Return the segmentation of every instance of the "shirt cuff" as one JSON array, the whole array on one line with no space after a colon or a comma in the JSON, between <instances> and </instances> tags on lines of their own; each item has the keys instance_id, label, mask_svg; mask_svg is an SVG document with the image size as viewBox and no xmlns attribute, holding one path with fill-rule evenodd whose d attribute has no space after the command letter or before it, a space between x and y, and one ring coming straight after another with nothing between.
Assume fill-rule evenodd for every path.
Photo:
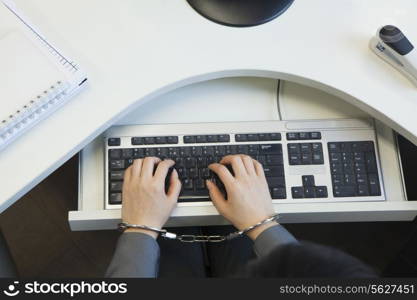
<instances>
[{"instance_id":1,"label":"shirt cuff","mask_svg":"<svg viewBox=\"0 0 417 300\"><path fill-rule=\"evenodd\" d=\"M279 246L286 244L294 243L298 243L297 239L281 225L278 224L267 229L260 234L256 239L254 243L254 251L258 257L262 257L267 255L274 249Z\"/></svg>"},{"instance_id":2,"label":"shirt cuff","mask_svg":"<svg viewBox=\"0 0 417 300\"><path fill-rule=\"evenodd\" d=\"M106 277L116 277L121 278L132 277L153 278L157 277L159 264L160 249L158 244L154 238L144 233L134 232L130 232L128 233L123 233L119 238L114 256L106 273Z\"/></svg>"}]
</instances>

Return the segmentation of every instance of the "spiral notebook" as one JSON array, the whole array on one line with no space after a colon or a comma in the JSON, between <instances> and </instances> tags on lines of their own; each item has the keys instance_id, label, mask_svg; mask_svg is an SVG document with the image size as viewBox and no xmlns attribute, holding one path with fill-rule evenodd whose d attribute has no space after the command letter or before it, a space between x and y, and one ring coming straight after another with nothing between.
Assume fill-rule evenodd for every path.
<instances>
[{"instance_id":1,"label":"spiral notebook","mask_svg":"<svg viewBox=\"0 0 417 300\"><path fill-rule=\"evenodd\" d=\"M85 84L87 78L80 68L47 41L26 19L17 9L12 1L0 0L0 151L36 124L50 115L74 96Z\"/></svg>"}]
</instances>

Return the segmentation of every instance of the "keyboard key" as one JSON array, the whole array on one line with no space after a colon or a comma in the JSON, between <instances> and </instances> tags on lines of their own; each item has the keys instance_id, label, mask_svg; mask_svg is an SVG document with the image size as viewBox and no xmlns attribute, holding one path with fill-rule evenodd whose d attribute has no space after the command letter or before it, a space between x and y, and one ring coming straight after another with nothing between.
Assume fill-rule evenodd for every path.
<instances>
[{"instance_id":1,"label":"keyboard key","mask_svg":"<svg viewBox=\"0 0 417 300\"><path fill-rule=\"evenodd\" d=\"M319 132L311 132L310 134L310 138L314 140L319 140L323 137L321 137L321 133Z\"/></svg>"},{"instance_id":2,"label":"keyboard key","mask_svg":"<svg viewBox=\"0 0 417 300\"><path fill-rule=\"evenodd\" d=\"M196 143L206 143L207 141L207 136L203 135L197 135L196 138Z\"/></svg>"},{"instance_id":3,"label":"keyboard key","mask_svg":"<svg viewBox=\"0 0 417 300\"><path fill-rule=\"evenodd\" d=\"M287 145L289 155L290 154L297 154L301 152L300 148L300 144L296 143L291 143Z\"/></svg>"},{"instance_id":4,"label":"keyboard key","mask_svg":"<svg viewBox=\"0 0 417 300\"><path fill-rule=\"evenodd\" d=\"M196 143L196 137L194 136L184 136L184 143Z\"/></svg>"},{"instance_id":5,"label":"keyboard key","mask_svg":"<svg viewBox=\"0 0 417 300\"><path fill-rule=\"evenodd\" d=\"M299 139L302 140L309 140L310 138L310 133L306 132L300 132L299 135Z\"/></svg>"},{"instance_id":6,"label":"keyboard key","mask_svg":"<svg viewBox=\"0 0 417 300\"><path fill-rule=\"evenodd\" d=\"M370 152L366 152L365 155L366 166L368 173L373 173L377 172L377 166L375 157L374 153Z\"/></svg>"},{"instance_id":7,"label":"keyboard key","mask_svg":"<svg viewBox=\"0 0 417 300\"><path fill-rule=\"evenodd\" d=\"M354 164L351 162L347 162L342 164L343 166L343 170L344 174L355 174L354 169Z\"/></svg>"},{"instance_id":8,"label":"keyboard key","mask_svg":"<svg viewBox=\"0 0 417 300\"><path fill-rule=\"evenodd\" d=\"M302 176L302 183L304 187L314 187L315 185L315 180L313 175L306 175Z\"/></svg>"},{"instance_id":9,"label":"keyboard key","mask_svg":"<svg viewBox=\"0 0 417 300\"><path fill-rule=\"evenodd\" d=\"M250 141L258 141L259 139L258 135L256 134L247 134L247 140Z\"/></svg>"},{"instance_id":10,"label":"keyboard key","mask_svg":"<svg viewBox=\"0 0 417 300\"><path fill-rule=\"evenodd\" d=\"M367 185L358 185L358 196L369 196L369 189Z\"/></svg>"},{"instance_id":11,"label":"keyboard key","mask_svg":"<svg viewBox=\"0 0 417 300\"><path fill-rule=\"evenodd\" d=\"M267 181L269 188L280 187L285 188L285 181L284 177L267 177Z\"/></svg>"},{"instance_id":12,"label":"keyboard key","mask_svg":"<svg viewBox=\"0 0 417 300\"><path fill-rule=\"evenodd\" d=\"M202 155L205 156L214 156L214 147L212 146L204 146L202 151Z\"/></svg>"},{"instance_id":13,"label":"keyboard key","mask_svg":"<svg viewBox=\"0 0 417 300\"><path fill-rule=\"evenodd\" d=\"M140 148L134 148L133 151L133 157L134 159L143 158L144 156L144 149Z\"/></svg>"},{"instance_id":14,"label":"keyboard key","mask_svg":"<svg viewBox=\"0 0 417 300\"><path fill-rule=\"evenodd\" d=\"M313 153L312 158L312 163L313 165L317 165L324 164L324 158L322 153Z\"/></svg>"},{"instance_id":15,"label":"keyboard key","mask_svg":"<svg viewBox=\"0 0 417 300\"><path fill-rule=\"evenodd\" d=\"M310 154L312 151L312 145L308 143L303 143L299 145L301 146L300 147L301 153L308 154Z\"/></svg>"},{"instance_id":16,"label":"keyboard key","mask_svg":"<svg viewBox=\"0 0 417 300\"><path fill-rule=\"evenodd\" d=\"M354 155L354 161L358 163L365 163L365 154L362 152L355 152Z\"/></svg>"},{"instance_id":17,"label":"keyboard key","mask_svg":"<svg viewBox=\"0 0 417 300\"><path fill-rule=\"evenodd\" d=\"M368 177L369 183L369 187L370 195L373 196L380 196L381 194L380 186L377 174L369 174Z\"/></svg>"},{"instance_id":18,"label":"keyboard key","mask_svg":"<svg viewBox=\"0 0 417 300\"><path fill-rule=\"evenodd\" d=\"M245 134L236 134L235 137L235 141L238 142L246 142L247 140L247 135Z\"/></svg>"},{"instance_id":19,"label":"keyboard key","mask_svg":"<svg viewBox=\"0 0 417 300\"><path fill-rule=\"evenodd\" d=\"M313 152L318 152L322 153L323 152L322 145L321 143L312 143L311 146L312 144L312 148Z\"/></svg>"},{"instance_id":20,"label":"keyboard key","mask_svg":"<svg viewBox=\"0 0 417 300\"><path fill-rule=\"evenodd\" d=\"M185 167L188 168L193 168L197 166L197 162L195 158L190 157L186 157L188 158L185 158Z\"/></svg>"},{"instance_id":21,"label":"keyboard key","mask_svg":"<svg viewBox=\"0 0 417 300\"><path fill-rule=\"evenodd\" d=\"M120 149L110 149L109 152L109 158L112 159L117 159L121 158L122 152L122 150Z\"/></svg>"},{"instance_id":22,"label":"keyboard key","mask_svg":"<svg viewBox=\"0 0 417 300\"><path fill-rule=\"evenodd\" d=\"M235 145L229 145L231 146L226 146L225 151L225 155L233 155L231 154L237 153L237 146Z\"/></svg>"},{"instance_id":23,"label":"keyboard key","mask_svg":"<svg viewBox=\"0 0 417 300\"><path fill-rule=\"evenodd\" d=\"M179 148L175 147L169 147L168 150L168 155L171 159L175 158L179 156ZM152 149L151 147L150 149L146 149L148 150Z\"/></svg>"},{"instance_id":24,"label":"keyboard key","mask_svg":"<svg viewBox=\"0 0 417 300\"><path fill-rule=\"evenodd\" d=\"M259 146L257 145L249 145L248 149L248 153L249 155L254 157L255 156L257 155L259 150Z\"/></svg>"},{"instance_id":25,"label":"keyboard key","mask_svg":"<svg viewBox=\"0 0 417 300\"><path fill-rule=\"evenodd\" d=\"M264 165L267 166L283 165L283 159L282 155L267 155L265 158Z\"/></svg>"},{"instance_id":26,"label":"keyboard key","mask_svg":"<svg viewBox=\"0 0 417 300\"><path fill-rule=\"evenodd\" d=\"M294 132L290 133L287 133L287 140L299 140L299 134Z\"/></svg>"},{"instance_id":27,"label":"keyboard key","mask_svg":"<svg viewBox=\"0 0 417 300\"><path fill-rule=\"evenodd\" d=\"M341 148L340 150L340 143L328 143L328 146L329 152L340 152Z\"/></svg>"},{"instance_id":28,"label":"keyboard key","mask_svg":"<svg viewBox=\"0 0 417 300\"><path fill-rule=\"evenodd\" d=\"M367 185L368 183L368 181L367 174L357 174L356 176L356 180L359 185Z\"/></svg>"},{"instance_id":29,"label":"keyboard key","mask_svg":"<svg viewBox=\"0 0 417 300\"><path fill-rule=\"evenodd\" d=\"M122 191L123 183L122 181L114 181L110 182L110 191L113 192L120 192Z\"/></svg>"},{"instance_id":30,"label":"keyboard key","mask_svg":"<svg viewBox=\"0 0 417 300\"><path fill-rule=\"evenodd\" d=\"M131 140L131 144L134 145L143 145L144 143L144 139L141 137L132 137Z\"/></svg>"},{"instance_id":31,"label":"keyboard key","mask_svg":"<svg viewBox=\"0 0 417 300\"><path fill-rule=\"evenodd\" d=\"M342 163L342 158L341 153L331 152L333 153L329 153L330 157L330 162L333 163Z\"/></svg>"},{"instance_id":32,"label":"keyboard key","mask_svg":"<svg viewBox=\"0 0 417 300\"><path fill-rule=\"evenodd\" d=\"M317 198L326 198L328 197L328 193L327 188L326 186L318 186L316 187L315 188L315 193Z\"/></svg>"},{"instance_id":33,"label":"keyboard key","mask_svg":"<svg viewBox=\"0 0 417 300\"><path fill-rule=\"evenodd\" d=\"M111 170L124 169L125 169L125 160L110 160L109 163L109 167Z\"/></svg>"},{"instance_id":34,"label":"keyboard key","mask_svg":"<svg viewBox=\"0 0 417 300\"><path fill-rule=\"evenodd\" d=\"M271 197L274 199L285 199L286 197L286 189L284 188L272 188L271 191Z\"/></svg>"},{"instance_id":35,"label":"keyboard key","mask_svg":"<svg viewBox=\"0 0 417 300\"><path fill-rule=\"evenodd\" d=\"M169 144L178 144L179 142L179 138L176 136L170 136L166 137L166 143Z\"/></svg>"},{"instance_id":36,"label":"keyboard key","mask_svg":"<svg viewBox=\"0 0 417 300\"><path fill-rule=\"evenodd\" d=\"M188 190L192 190L194 189L193 180L187 178L182 181L182 185L183 189Z\"/></svg>"},{"instance_id":37,"label":"keyboard key","mask_svg":"<svg viewBox=\"0 0 417 300\"><path fill-rule=\"evenodd\" d=\"M127 159L133 158L133 149L123 149L122 152L122 158Z\"/></svg>"},{"instance_id":38,"label":"keyboard key","mask_svg":"<svg viewBox=\"0 0 417 300\"><path fill-rule=\"evenodd\" d=\"M302 187L292 187L291 190L292 194L292 198L297 199L304 198L304 188Z\"/></svg>"},{"instance_id":39,"label":"keyboard key","mask_svg":"<svg viewBox=\"0 0 417 300\"><path fill-rule=\"evenodd\" d=\"M342 164L331 163L330 166L330 168L332 175L342 175L343 173L343 168Z\"/></svg>"},{"instance_id":40,"label":"keyboard key","mask_svg":"<svg viewBox=\"0 0 417 300\"><path fill-rule=\"evenodd\" d=\"M356 176L353 174L344 174L344 178L343 176L344 181L344 185L355 185L357 184L356 180Z\"/></svg>"},{"instance_id":41,"label":"keyboard key","mask_svg":"<svg viewBox=\"0 0 417 300\"><path fill-rule=\"evenodd\" d=\"M301 164L304 165L311 165L312 163L312 155L310 154L301 154Z\"/></svg>"},{"instance_id":42,"label":"keyboard key","mask_svg":"<svg viewBox=\"0 0 417 300\"><path fill-rule=\"evenodd\" d=\"M344 183L344 179L343 175L332 175L332 181L334 185L343 185Z\"/></svg>"},{"instance_id":43,"label":"keyboard key","mask_svg":"<svg viewBox=\"0 0 417 300\"><path fill-rule=\"evenodd\" d=\"M186 157L191 156L191 152L192 154L191 149L192 151L191 147L180 147L179 150L179 155L182 157Z\"/></svg>"},{"instance_id":44,"label":"keyboard key","mask_svg":"<svg viewBox=\"0 0 417 300\"><path fill-rule=\"evenodd\" d=\"M194 167L193 168L189 168L188 171L188 178L194 178L192 179L198 178L199 174L198 169Z\"/></svg>"},{"instance_id":45,"label":"keyboard key","mask_svg":"<svg viewBox=\"0 0 417 300\"><path fill-rule=\"evenodd\" d=\"M356 186L344 186L336 185L334 186L333 187L333 191L334 197L352 197L357 195L356 188Z\"/></svg>"},{"instance_id":46,"label":"keyboard key","mask_svg":"<svg viewBox=\"0 0 417 300\"><path fill-rule=\"evenodd\" d=\"M245 154L245 155L249 154L249 149L247 145L238 145L237 152L236 154Z\"/></svg>"},{"instance_id":47,"label":"keyboard key","mask_svg":"<svg viewBox=\"0 0 417 300\"><path fill-rule=\"evenodd\" d=\"M289 164L292 165L301 165L301 154L293 154L289 155Z\"/></svg>"},{"instance_id":48,"label":"keyboard key","mask_svg":"<svg viewBox=\"0 0 417 300\"><path fill-rule=\"evenodd\" d=\"M307 198L315 198L315 187L304 187L304 197Z\"/></svg>"},{"instance_id":49,"label":"keyboard key","mask_svg":"<svg viewBox=\"0 0 417 300\"><path fill-rule=\"evenodd\" d=\"M145 157L155 157L156 155L156 149L154 148L146 148L145 151ZM170 158L174 158L177 156L171 155L170 154Z\"/></svg>"},{"instance_id":50,"label":"keyboard key","mask_svg":"<svg viewBox=\"0 0 417 300\"><path fill-rule=\"evenodd\" d=\"M205 180L201 179L197 179L196 181L195 179L195 186L197 190L207 189L206 188Z\"/></svg>"},{"instance_id":51,"label":"keyboard key","mask_svg":"<svg viewBox=\"0 0 417 300\"><path fill-rule=\"evenodd\" d=\"M127 168L133 164L134 163L134 159L127 159L125 162L125 167Z\"/></svg>"},{"instance_id":52,"label":"keyboard key","mask_svg":"<svg viewBox=\"0 0 417 300\"><path fill-rule=\"evenodd\" d=\"M358 174L366 174L366 170L365 165L364 163L355 163L354 168L355 173Z\"/></svg>"},{"instance_id":53,"label":"keyboard key","mask_svg":"<svg viewBox=\"0 0 417 300\"><path fill-rule=\"evenodd\" d=\"M282 146L279 144L263 144L259 145L259 154L282 154Z\"/></svg>"},{"instance_id":54,"label":"keyboard key","mask_svg":"<svg viewBox=\"0 0 417 300\"><path fill-rule=\"evenodd\" d=\"M266 167L264 168L264 172L266 177L279 177L284 176L284 167L282 166L273 166L271 167Z\"/></svg>"},{"instance_id":55,"label":"keyboard key","mask_svg":"<svg viewBox=\"0 0 417 300\"><path fill-rule=\"evenodd\" d=\"M124 171L113 171L111 172L110 173L110 177L109 175L110 180L123 180L124 176Z\"/></svg>"},{"instance_id":56,"label":"keyboard key","mask_svg":"<svg viewBox=\"0 0 417 300\"><path fill-rule=\"evenodd\" d=\"M122 204L122 194L120 193L110 193L109 196L109 203L113 205Z\"/></svg>"},{"instance_id":57,"label":"keyboard key","mask_svg":"<svg viewBox=\"0 0 417 300\"><path fill-rule=\"evenodd\" d=\"M178 168L184 168L186 167L185 160L185 159L181 157L177 157L173 159L175 162L175 167Z\"/></svg>"},{"instance_id":58,"label":"keyboard key","mask_svg":"<svg viewBox=\"0 0 417 300\"><path fill-rule=\"evenodd\" d=\"M180 179L184 179L188 177L187 169L186 169L183 167L181 167L175 166L178 173Z\"/></svg>"},{"instance_id":59,"label":"keyboard key","mask_svg":"<svg viewBox=\"0 0 417 300\"><path fill-rule=\"evenodd\" d=\"M207 138L207 142L211 143L215 143L218 142L218 136L216 135L207 135L206 138Z\"/></svg>"},{"instance_id":60,"label":"keyboard key","mask_svg":"<svg viewBox=\"0 0 417 300\"><path fill-rule=\"evenodd\" d=\"M352 152L352 143L350 142L342 142L344 143L340 143L340 148L341 152Z\"/></svg>"},{"instance_id":61,"label":"keyboard key","mask_svg":"<svg viewBox=\"0 0 417 300\"><path fill-rule=\"evenodd\" d=\"M108 146L120 146L121 144L121 139L119 138L109 138L108 141Z\"/></svg>"},{"instance_id":62,"label":"keyboard key","mask_svg":"<svg viewBox=\"0 0 417 300\"><path fill-rule=\"evenodd\" d=\"M230 135L226 134L228 135L224 134L226 135L219 135L218 137L218 141L221 142L230 142Z\"/></svg>"},{"instance_id":63,"label":"keyboard key","mask_svg":"<svg viewBox=\"0 0 417 300\"><path fill-rule=\"evenodd\" d=\"M152 145L156 143L155 138L153 137L145 137L144 140L144 144L148 145Z\"/></svg>"},{"instance_id":64,"label":"keyboard key","mask_svg":"<svg viewBox=\"0 0 417 300\"><path fill-rule=\"evenodd\" d=\"M166 144L167 142L167 141L166 137L164 137L158 136L160 137L155 137L154 142L155 140L155 144Z\"/></svg>"},{"instance_id":65,"label":"keyboard key","mask_svg":"<svg viewBox=\"0 0 417 300\"><path fill-rule=\"evenodd\" d=\"M204 169L200 169L200 177L204 178L205 179L209 179L211 176L210 170L207 168L202 168Z\"/></svg>"},{"instance_id":66,"label":"keyboard key","mask_svg":"<svg viewBox=\"0 0 417 300\"><path fill-rule=\"evenodd\" d=\"M281 141L282 137L281 139L281 134L279 133L270 133L269 132L268 137L269 135L268 140L273 141Z\"/></svg>"}]
</instances>

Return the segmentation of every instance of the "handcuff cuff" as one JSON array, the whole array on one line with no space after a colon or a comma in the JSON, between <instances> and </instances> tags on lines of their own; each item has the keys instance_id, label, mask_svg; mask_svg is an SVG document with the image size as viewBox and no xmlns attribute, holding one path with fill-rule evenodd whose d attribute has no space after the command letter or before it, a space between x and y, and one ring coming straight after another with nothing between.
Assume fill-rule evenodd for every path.
<instances>
[{"instance_id":1,"label":"handcuff cuff","mask_svg":"<svg viewBox=\"0 0 417 300\"><path fill-rule=\"evenodd\" d=\"M167 239L178 240L185 243L201 242L216 243L234 239L240 237L257 228L265 224L275 221L279 220L279 214L275 214L260 222L240 231L233 232L225 236L223 235L178 235L174 233L169 232L165 229L160 229L144 225L131 224L123 222L118 224L119 231L123 232L127 229L131 228L136 229L141 229L159 233L163 238Z\"/></svg>"}]
</instances>

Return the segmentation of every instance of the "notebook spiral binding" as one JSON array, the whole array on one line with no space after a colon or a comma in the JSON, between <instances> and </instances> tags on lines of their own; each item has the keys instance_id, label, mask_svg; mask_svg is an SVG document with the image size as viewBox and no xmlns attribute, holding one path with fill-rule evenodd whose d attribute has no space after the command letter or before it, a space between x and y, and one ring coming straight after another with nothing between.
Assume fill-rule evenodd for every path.
<instances>
[{"instance_id":1,"label":"notebook spiral binding","mask_svg":"<svg viewBox=\"0 0 417 300\"><path fill-rule=\"evenodd\" d=\"M33 122L46 111L53 106L58 104L62 98L65 98L66 92L69 86L68 82L58 81L56 83L35 97L20 109L6 119L0 121L0 141L4 142L9 138L13 136L16 132L21 130Z\"/></svg>"}]
</instances>

